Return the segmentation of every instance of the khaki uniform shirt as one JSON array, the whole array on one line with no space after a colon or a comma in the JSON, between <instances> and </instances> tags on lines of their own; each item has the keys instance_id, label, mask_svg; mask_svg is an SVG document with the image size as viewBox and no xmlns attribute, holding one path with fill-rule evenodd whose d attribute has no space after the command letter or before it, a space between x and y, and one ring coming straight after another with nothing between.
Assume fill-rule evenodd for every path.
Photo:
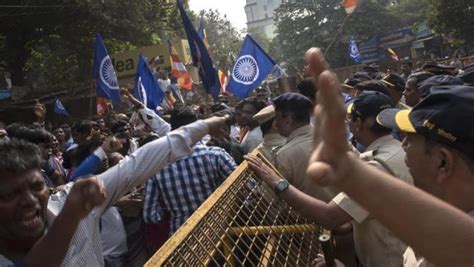
<instances>
[{"instance_id":1,"label":"khaki uniform shirt","mask_svg":"<svg viewBox=\"0 0 474 267\"><path fill-rule=\"evenodd\" d=\"M403 253L407 247L403 242L398 239L386 228L373 217L360 205L343 193L339 193L332 201L334 202L354 219L353 228L355 248L359 259L364 267L383 266L403 266ZM405 181L412 184L413 181L407 167L404 162L405 154L400 142L390 135L386 135L376 140L367 148L366 152L360 154L360 158L372 165Z\"/></svg>"},{"instance_id":2,"label":"khaki uniform shirt","mask_svg":"<svg viewBox=\"0 0 474 267\"><path fill-rule=\"evenodd\" d=\"M403 256L404 260L404 267L434 267L436 266L428 262L423 258L422 257L418 257L411 247L408 247L405 252ZM470 211L469 215L474 218L474 211Z\"/></svg>"},{"instance_id":3,"label":"khaki uniform shirt","mask_svg":"<svg viewBox=\"0 0 474 267\"><path fill-rule=\"evenodd\" d=\"M260 151L269 161L273 163L277 152L279 148L283 146L286 142L286 138L277 133L269 133L271 134L266 134L263 138L263 142L257 147Z\"/></svg>"},{"instance_id":4,"label":"khaki uniform shirt","mask_svg":"<svg viewBox=\"0 0 474 267\"><path fill-rule=\"evenodd\" d=\"M286 144L281 147L276 154L275 161L275 165L276 167L287 181L300 190L314 197L327 202L331 200L336 195L328 188L322 187L312 184L309 186L306 172L310 157L313 151L313 127L309 124L296 129L288 136Z\"/></svg>"},{"instance_id":5,"label":"khaki uniform shirt","mask_svg":"<svg viewBox=\"0 0 474 267\"><path fill-rule=\"evenodd\" d=\"M250 153L261 144L263 140L262 133L260 127L256 127L248 131L241 141L240 146L241 144L242 149L245 154Z\"/></svg>"}]
</instances>

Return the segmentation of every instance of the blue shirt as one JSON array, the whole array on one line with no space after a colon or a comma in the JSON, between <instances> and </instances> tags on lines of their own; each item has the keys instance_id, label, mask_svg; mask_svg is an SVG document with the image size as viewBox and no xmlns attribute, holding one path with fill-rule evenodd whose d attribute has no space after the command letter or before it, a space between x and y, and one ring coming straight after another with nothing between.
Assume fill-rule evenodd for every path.
<instances>
[{"instance_id":1,"label":"blue shirt","mask_svg":"<svg viewBox=\"0 0 474 267\"><path fill-rule=\"evenodd\" d=\"M144 209L144 220L148 223L157 223L161 221L163 213L166 209L170 214L170 232L174 233L187 219L228 176L232 173L236 166L234 159L222 148L214 147L210 147L200 144L193 147L193 153L189 156L179 160L163 169L146 183Z\"/></svg>"}]
</instances>

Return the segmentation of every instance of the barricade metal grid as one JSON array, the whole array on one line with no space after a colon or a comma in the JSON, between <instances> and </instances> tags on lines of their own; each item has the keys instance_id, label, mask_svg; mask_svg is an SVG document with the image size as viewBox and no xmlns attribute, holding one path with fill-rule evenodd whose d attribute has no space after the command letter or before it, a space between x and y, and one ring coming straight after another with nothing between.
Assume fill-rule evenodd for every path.
<instances>
[{"instance_id":1,"label":"barricade metal grid","mask_svg":"<svg viewBox=\"0 0 474 267\"><path fill-rule=\"evenodd\" d=\"M274 194L272 189L262 183L248 167L245 160L180 228L144 266L305 266L310 265L320 251L318 239L322 229L301 216L292 208ZM273 168L256 150L257 155Z\"/></svg>"}]
</instances>

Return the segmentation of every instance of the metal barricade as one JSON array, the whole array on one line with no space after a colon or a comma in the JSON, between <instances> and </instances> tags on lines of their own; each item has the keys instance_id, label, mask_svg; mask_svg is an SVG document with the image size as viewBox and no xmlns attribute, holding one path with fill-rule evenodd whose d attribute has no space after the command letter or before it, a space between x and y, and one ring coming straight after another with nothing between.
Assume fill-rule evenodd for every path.
<instances>
[{"instance_id":1,"label":"metal barricade","mask_svg":"<svg viewBox=\"0 0 474 267\"><path fill-rule=\"evenodd\" d=\"M261 182L248 167L245 160L226 180L198 209L144 266L305 266L310 265L320 251L318 238L322 229L301 216L292 208L274 194L272 189ZM253 152L263 158L257 151Z\"/></svg>"}]
</instances>

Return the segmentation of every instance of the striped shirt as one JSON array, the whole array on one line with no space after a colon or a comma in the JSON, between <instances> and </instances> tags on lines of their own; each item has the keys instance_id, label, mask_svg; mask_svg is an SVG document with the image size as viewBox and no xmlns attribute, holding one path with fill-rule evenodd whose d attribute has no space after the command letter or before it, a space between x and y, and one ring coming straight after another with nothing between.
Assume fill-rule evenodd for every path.
<instances>
[{"instance_id":1,"label":"striped shirt","mask_svg":"<svg viewBox=\"0 0 474 267\"><path fill-rule=\"evenodd\" d=\"M145 193L144 210L144 220L148 223L157 223L161 221L163 214L166 209L170 214L170 232L174 233L187 219L207 198L232 172L235 168L236 164L234 160L224 149L216 147L210 147L200 144L194 147L191 155L172 164L163 169L152 178L147 181Z\"/></svg>"}]
</instances>

